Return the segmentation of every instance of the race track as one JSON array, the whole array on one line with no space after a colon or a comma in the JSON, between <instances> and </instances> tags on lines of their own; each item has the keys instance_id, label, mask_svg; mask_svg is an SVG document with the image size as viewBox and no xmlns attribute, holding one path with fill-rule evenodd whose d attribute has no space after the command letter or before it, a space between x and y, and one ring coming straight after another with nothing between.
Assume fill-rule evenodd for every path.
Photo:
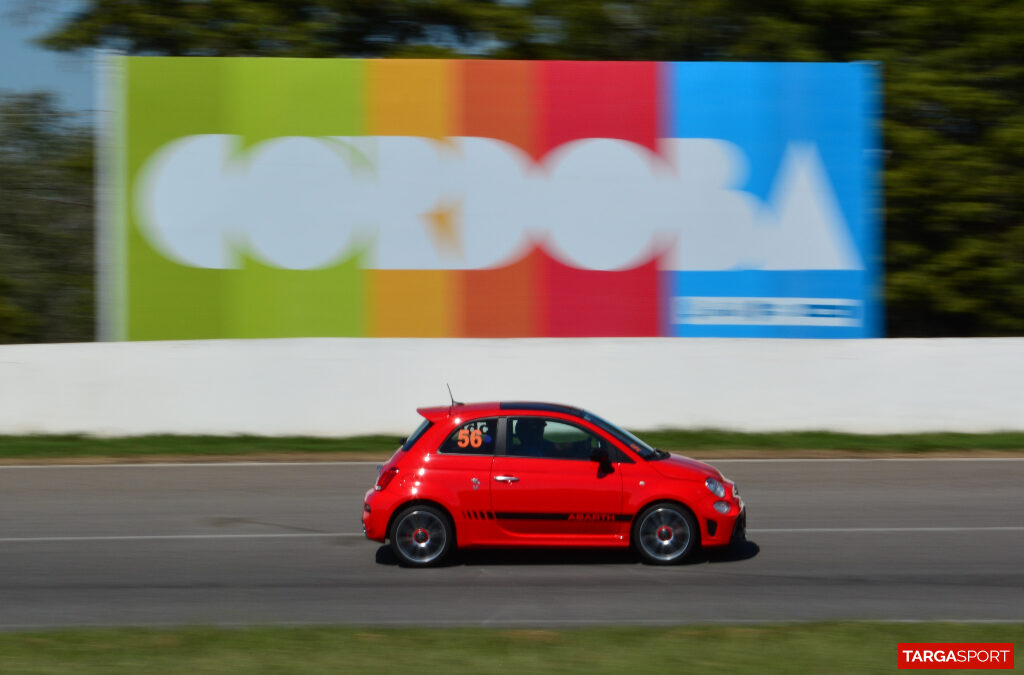
<instances>
[{"instance_id":1,"label":"race track","mask_svg":"<svg viewBox=\"0 0 1024 675\"><path fill-rule=\"evenodd\" d=\"M838 619L1024 621L1024 460L946 460L721 460L714 463L739 484L748 506L749 543L743 548L673 568L646 567L624 552L474 552L461 555L452 567L417 571L396 566L388 550L360 535L361 497L376 475L374 465L364 463L0 468L0 629L63 626L207 624L545 625L640 624Z\"/></svg>"}]
</instances>

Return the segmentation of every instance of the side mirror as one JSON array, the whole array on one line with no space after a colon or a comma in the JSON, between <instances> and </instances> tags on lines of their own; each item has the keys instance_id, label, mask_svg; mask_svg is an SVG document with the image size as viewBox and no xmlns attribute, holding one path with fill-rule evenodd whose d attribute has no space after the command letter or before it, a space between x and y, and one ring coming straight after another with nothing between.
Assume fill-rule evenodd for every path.
<instances>
[{"instance_id":1,"label":"side mirror","mask_svg":"<svg viewBox=\"0 0 1024 675\"><path fill-rule=\"evenodd\" d=\"M609 473L613 471L608 450L604 447L592 448L590 457L592 461L598 462L600 471L603 473Z\"/></svg>"}]
</instances>

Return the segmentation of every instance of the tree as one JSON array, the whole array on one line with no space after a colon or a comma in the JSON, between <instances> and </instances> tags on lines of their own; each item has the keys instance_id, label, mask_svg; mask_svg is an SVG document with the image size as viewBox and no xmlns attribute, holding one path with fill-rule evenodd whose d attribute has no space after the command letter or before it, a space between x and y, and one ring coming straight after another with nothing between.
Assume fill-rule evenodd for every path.
<instances>
[{"instance_id":1,"label":"tree","mask_svg":"<svg viewBox=\"0 0 1024 675\"><path fill-rule=\"evenodd\" d=\"M0 344L23 342L31 335L32 320L30 315L18 306L8 299L11 294L13 283L4 277L0 276Z\"/></svg>"},{"instance_id":2,"label":"tree","mask_svg":"<svg viewBox=\"0 0 1024 675\"><path fill-rule=\"evenodd\" d=\"M1024 179L1024 54L1018 37L1024 33L1024 0L935 0L892 3L887 0L641 0L631 2L592 0L236 0L86 0L81 11L43 40L56 50L103 46L143 54L342 56L468 55L491 57L630 60L878 61L884 72L885 222L886 301L890 336L1003 335L1024 333Z\"/></svg>"},{"instance_id":3,"label":"tree","mask_svg":"<svg viewBox=\"0 0 1024 675\"><path fill-rule=\"evenodd\" d=\"M448 54L483 52L495 41L517 40L528 33L527 15L521 6L497 0L318 0L212 0L203 3L189 0L90 0L77 15L42 40L44 45L61 51L88 46L104 46L135 54L229 56L283 55L305 57L342 56L390 56L413 53Z\"/></svg>"},{"instance_id":4,"label":"tree","mask_svg":"<svg viewBox=\"0 0 1024 675\"><path fill-rule=\"evenodd\" d=\"M69 120L73 117L59 110L48 93L0 96L0 342L48 342L92 340L94 334L93 283L92 140L90 130Z\"/></svg>"}]
</instances>

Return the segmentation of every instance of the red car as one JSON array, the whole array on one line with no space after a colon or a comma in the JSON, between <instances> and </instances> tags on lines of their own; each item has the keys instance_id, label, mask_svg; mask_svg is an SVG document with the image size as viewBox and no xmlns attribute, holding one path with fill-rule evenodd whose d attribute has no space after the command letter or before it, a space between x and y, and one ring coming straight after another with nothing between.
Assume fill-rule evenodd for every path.
<instances>
[{"instance_id":1,"label":"red car","mask_svg":"<svg viewBox=\"0 0 1024 675\"><path fill-rule=\"evenodd\" d=\"M368 539L390 543L400 563L417 567L437 565L457 547L634 547L644 561L655 564L671 564L684 560L699 547L720 547L744 536L745 508L735 485L710 465L653 448L629 432L586 411L563 405L529 402L499 402L418 408L425 420L381 469L376 485L365 494L362 521Z\"/></svg>"}]
</instances>

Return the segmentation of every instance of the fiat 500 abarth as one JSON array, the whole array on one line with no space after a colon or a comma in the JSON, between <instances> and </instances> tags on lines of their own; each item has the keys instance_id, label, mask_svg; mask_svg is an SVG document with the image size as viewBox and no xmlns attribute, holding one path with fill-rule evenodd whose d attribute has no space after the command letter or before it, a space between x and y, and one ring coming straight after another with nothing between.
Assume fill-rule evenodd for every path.
<instances>
[{"instance_id":1,"label":"fiat 500 abarth","mask_svg":"<svg viewBox=\"0 0 1024 675\"><path fill-rule=\"evenodd\" d=\"M735 485L709 464L655 449L627 431L583 410L561 405L526 402L500 402L419 408L423 422L382 467L376 483L365 495L362 518L364 530L370 541L389 541L400 563L410 566L438 565L457 547L633 547L645 562L670 565L684 560L699 547L719 547L744 536L745 508Z\"/></svg>"}]
</instances>

